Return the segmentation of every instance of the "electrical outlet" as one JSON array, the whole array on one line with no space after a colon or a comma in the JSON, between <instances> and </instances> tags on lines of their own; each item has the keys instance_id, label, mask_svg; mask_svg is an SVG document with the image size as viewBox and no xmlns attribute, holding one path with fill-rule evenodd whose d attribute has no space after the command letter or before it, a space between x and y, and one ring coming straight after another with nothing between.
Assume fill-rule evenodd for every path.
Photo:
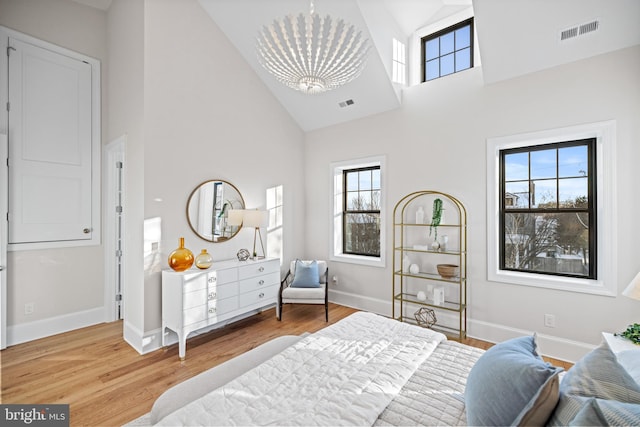
<instances>
[{"instance_id":1,"label":"electrical outlet","mask_svg":"<svg viewBox=\"0 0 640 427\"><path fill-rule=\"evenodd\" d=\"M338 279L338 277L334 275L332 278L332 280L334 284L335 285L337 286L339 282Z\"/></svg>"},{"instance_id":2,"label":"electrical outlet","mask_svg":"<svg viewBox=\"0 0 640 427\"><path fill-rule=\"evenodd\" d=\"M544 317L544 323L545 327L555 328L556 326L556 319L555 315L549 314L545 314Z\"/></svg>"},{"instance_id":3,"label":"electrical outlet","mask_svg":"<svg viewBox=\"0 0 640 427\"><path fill-rule=\"evenodd\" d=\"M35 309L35 303L32 302L30 303L25 304L24 309L24 314L26 315L30 315L34 313Z\"/></svg>"}]
</instances>

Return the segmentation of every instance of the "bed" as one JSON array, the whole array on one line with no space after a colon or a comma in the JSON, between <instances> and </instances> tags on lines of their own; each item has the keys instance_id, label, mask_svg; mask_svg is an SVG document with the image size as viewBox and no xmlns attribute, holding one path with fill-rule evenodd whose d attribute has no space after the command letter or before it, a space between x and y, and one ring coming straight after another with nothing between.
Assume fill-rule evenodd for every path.
<instances>
[{"instance_id":1,"label":"bed","mask_svg":"<svg viewBox=\"0 0 640 427\"><path fill-rule=\"evenodd\" d=\"M193 425L382 425L568 425L576 420L592 426L597 419L604 424L640 424L640 387L624 368L620 367L606 344L601 345L572 368L560 384L561 370L543 361L537 353L535 335L522 337L499 344L486 351L452 341L435 331L386 318L372 313L358 312L313 334L280 337L193 378L175 386L158 398L150 412L127 426L155 425L166 426Z\"/></svg>"}]
</instances>

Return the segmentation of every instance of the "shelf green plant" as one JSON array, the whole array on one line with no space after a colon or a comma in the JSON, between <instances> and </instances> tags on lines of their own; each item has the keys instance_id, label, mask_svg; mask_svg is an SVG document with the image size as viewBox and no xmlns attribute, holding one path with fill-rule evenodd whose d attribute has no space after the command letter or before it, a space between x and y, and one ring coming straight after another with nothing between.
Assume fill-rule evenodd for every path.
<instances>
[{"instance_id":1,"label":"shelf green plant","mask_svg":"<svg viewBox=\"0 0 640 427\"><path fill-rule=\"evenodd\" d=\"M637 345L640 345L640 324L636 323L629 326L625 331L618 333L613 334L616 336L620 336L624 337L628 339Z\"/></svg>"},{"instance_id":2,"label":"shelf green plant","mask_svg":"<svg viewBox=\"0 0 640 427\"><path fill-rule=\"evenodd\" d=\"M440 198L436 198L433 203L432 216L429 233L430 237L433 231L435 235L435 239L437 242L437 228L440 224L442 218L443 204L442 200Z\"/></svg>"}]
</instances>

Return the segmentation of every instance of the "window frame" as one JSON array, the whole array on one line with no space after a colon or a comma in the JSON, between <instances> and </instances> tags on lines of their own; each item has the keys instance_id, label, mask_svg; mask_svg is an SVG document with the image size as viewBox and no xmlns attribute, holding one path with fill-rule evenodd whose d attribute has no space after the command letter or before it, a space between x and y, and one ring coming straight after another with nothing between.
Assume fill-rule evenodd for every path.
<instances>
[{"instance_id":1,"label":"window frame","mask_svg":"<svg viewBox=\"0 0 640 427\"><path fill-rule=\"evenodd\" d=\"M615 266L617 259L617 218L616 169L616 120L606 121L529 133L487 139L487 277L488 281L615 297L617 293L617 274ZM597 277L593 279L578 277L571 277L500 269L500 188L500 151L506 149L542 145L563 141L579 140L595 138L595 163L597 174L594 184L597 196L596 203L596 243L597 247L596 264Z\"/></svg>"},{"instance_id":2,"label":"window frame","mask_svg":"<svg viewBox=\"0 0 640 427\"><path fill-rule=\"evenodd\" d=\"M380 165L369 166L349 169L343 169L343 204L344 208L342 214L342 232L343 236L346 234L348 223L347 219L349 215L368 215L373 214L378 216L378 222L380 218L380 209L375 210L369 209L349 209L348 205L348 194L351 192L348 188L348 182L347 175L354 173L358 173L366 171L372 171L376 170L380 171ZM379 257L379 247L378 250L378 254L369 254L352 251L347 250L347 240L343 238L342 241L342 254L371 257ZM377 189L371 188L372 189L366 190L357 189L358 193L366 191L371 192ZM381 192L382 188L378 188L377 191Z\"/></svg>"},{"instance_id":3,"label":"window frame","mask_svg":"<svg viewBox=\"0 0 640 427\"><path fill-rule=\"evenodd\" d=\"M342 262L384 268L386 264L386 177L385 169L386 156L374 156L365 158L330 163L330 193L331 197L330 206L331 211L330 220L330 240L329 257L330 261ZM343 237L344 187L344 171L361 168L365 168L378 165L380 169L380 256L375 256L344 253L343 246Z\"/></svg>"},{"instance_id":4,"label":"window frame","mask_svg":"<svg viewBox=\"0 0 640 427\"><path fill-rule=\"evenodd\" d=\"M473 16L471 17L438 31L426 35L420 38L420 55L421 61L420 70L420 82L423 83L430 81L437 80L444 77L474 68L475 50L475 45L474 41L475 37L474 18ZM470 54L469 60L470 62L469 67L456 72L454 64L454 71L451 73L442 75L440 71L438 77L427 80L426 53L426 46L429 41L454 32L466 26L470 26L470 42L469 46ZM457 52L454 45L453 55L455 60L455 53ZM442 55L438 54L438 58L442 58Z\"/></svg>"},{"instance_id":5,"label":"window frame","mask_svg":"<svg viewBox=\"0 0 640 427\"><path fill-rule=\"evenodd\" d=\"M578 140L562 141L546 144L539 144L514 148L501 149L499 163L500 172L499 185L500 190L499 237L499 265L501 270L517 271L555 276L577 277L591 279L597 279L597 212L597 196L596 185L598 173L595 161L596 138L591 138ZM579 212L586 213L589 218L589 270L587 275L542 271L532 271L506 266L506 231L505 227L507 214L546 214L572 213L570 212ZM551 208L532 207L531 191L529 195L528 208L506 208L506 192L505 159L507 155L519 153L534 153L538 151L555 150L557 160L560 149L579 146L587 147L587 162L588 166L587 185L588 206L584 208L565 208L558 206ZM528 165L529 173L528 179L521 181L527 181L530 189L533 181L544 180L553 180L557 181L568 177L560 178L559 173L559 164L556 160L556 169L554 177L540 179L531 177L531 160L529 155ZM556 184L556 204L560 205L559 193L560 187Z\"/></svg>"}]
</instances>

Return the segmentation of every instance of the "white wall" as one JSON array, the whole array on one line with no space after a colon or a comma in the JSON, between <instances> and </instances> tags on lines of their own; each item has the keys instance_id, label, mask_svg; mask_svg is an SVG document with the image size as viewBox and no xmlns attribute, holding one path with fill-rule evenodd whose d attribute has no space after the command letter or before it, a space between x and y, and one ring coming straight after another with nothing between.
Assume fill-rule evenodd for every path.
<instances>
[{"instance_id":1,"label":"white wall","mask_svg":"<svg viewBox=\"0 0 640 427\"><path fill-rule=\"evenodd\" d=\"M306 192L307 256L327 257L329 249L329 222L327 205L330 198L329 162L382 154L387 154L388 212L403 195L414 191L431 189L453 194L466 205L469 223L469 301L470 335L494 342L524 331L538 331L548 343L548 353L571 360L579 356L580 349L587 350L581 343L595 345L601 340L600 331L620 331L637 319L640 303L621 296L614 298L487 282L486 254L486 138L543 130L612 119L617 120L617 179L618 263L609 267L617 269L620 292L640 269L637 247L640 236L636 221L640 209L636 173L640 150L637 137L640 133L640 47L635 47L489 86L483 86L481 67L406 89L401 109L356 121L308 133L306 139ZM387 225L387 266L384 270L332 262L332 274L340 277L339 285L332 288L332 299L390 314L392 272L391 225ZM543 327L544 313L556 314L557 328Z\"/></svg>"},{"instance_id":2,"label":"white wall","mask_svg":"<svg viewBox=\"0 0 640 427\"><path fill-rule=\"evenodd\" d=\"M145 2L144 102L145 110L144 195L145 218L160 218L162 226L160 264L145 271L144 300L144 322L145 334L161 327L161 296L160 268L167 268L166 260L170 252L178 246L178 237L185 236L185 245L196 254L206 248L216 260L235 258L238 249L253 247L253 230L241 230L237 236L227 242L212 244L197 237L189 227L186 217L186 204L191 191L202 182L211 179L223 179L235 185L243 196L247 208L266 208L266 189L279 185L284 188L286 222L283 243L285 262L301 253L304 232L302 220L298 213L303 211L303 133L284 109L271 94L196 0L153 0Z\"/></svg>"},{"instance_id":3,"label":"white wall","mask_svg":"<svg viewBox=\"0 0 640 427\"><path fill-rule=\"evenodd\" d=\"M60 331L79 323L100 321L103 314L103 246L90 247L8 252L7 315L9 344L31 339L39 332ZM106 27L106 13L77 3L64 0L0 0L0 25L100 60L104 69L107 52ZM35 303L35 312L29 316L24 314L25 303ZM6 129L6 110L2 109L0 116L0 132ZM103 91L102 105L103 121L106 113L106 102Z\"/></svg>"}]
</instances>

